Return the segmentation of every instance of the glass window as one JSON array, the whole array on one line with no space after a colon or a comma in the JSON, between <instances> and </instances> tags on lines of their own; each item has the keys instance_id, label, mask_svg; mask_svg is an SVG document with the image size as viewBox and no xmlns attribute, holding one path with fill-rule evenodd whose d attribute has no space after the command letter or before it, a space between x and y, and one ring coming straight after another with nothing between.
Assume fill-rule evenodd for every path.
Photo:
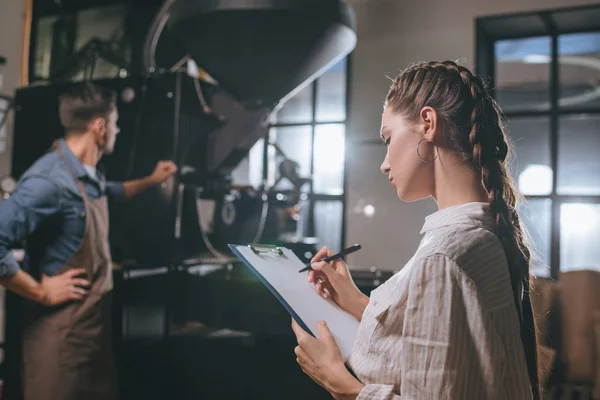
<instances>
[{"instance_id":1,"label":"glass window","mask_svg":"<svg viewBox=\"0 0 600 400\"><path fill-rule=\"evenodd\" d=\"M312 121L313 111L313 85L311 84L304 88L297 94L286 102L278 112L273 114L271 118L271 123L274 124L302 123L309 123Z\"/></svg>"},{"instance_id":2,"label":"glass window","mask_svg":"<svg viewBox=\"0 0 600 400\"><path fill-rule=\"evenodd\" d=\"M6 99L0 98L0 155L6 151L7 143L6 144L7 139L8 125L9 111L10 113L9 106L9 101Z\"/></svg>"},{"instance_id":3,"label":"glass window","mask_svg":"<svg viewBox=\"0 0 600 400\"><path fill-rule=\"evenodd\" d=\"M346 58L335 65L318 79L317 89L316 122L336 122L345 120L346 116Z\"/></svg>"},{"instance_id":4,"label":"glass window","mask_svg":"<svg viewBox=\"0 0 600 400\"><path fill-rule=\"evenodd\" d=\"M282 179L280 168L285 158L297 163L299 167L298 175L302 178L309 178L311 171L312 130L311 125L305 126L283 127L272 128L270 133L271 143L275 143L284 154L275 151L275 179L279 181L275 187L279 190L289 190L293 188L293 184L287 179ZM309 185L304 185L302 188L304 192L309 190Z\"/></svg>"},{"instance_id":5,"label":"glass window","mask_svg":"<svg viewBox=\"0 0 600 400\"><path fill-rule=\"evenodd\" d=\"M531 267L533 275L539 277L550 277L550 267L551 235L551 224L552 202L550 199L532 199L522 203L519 208L519 214L522 219L533 258Z\"/></svg>"},{"instance_id":6,"label":"glass window","mask_svg":"<svg viewBox=\"0 0 600 400\"><path fill-rule=\"evenodd\" d=\"M70 14L42 18L38 20L34 67L34 79L47 79L52 75L58 74L59 78L77 81L86 78L98 79L124 76L131 53L130 43L125 32L126 5L118 5L97 7ZM108 49L106 52L98 51L98 57L92 56L92 52L84 50L97 47L98 41ZM79 68L73 71L69 70L75 62L72 57L79 52L80 62Z\"/></svg>"},{"instance_id":7,"label":"glass window","mask_svg":"<svg viewBox=\"0 0 600 400\"><path fill-rule=\"evenodd\" d=\"M520 192L524 195L547 195L552 192L553 172L551 168L549 117L534 117L530 118L512 118L506 125L508 134L512 143L513 153L513 158L508 164Z\"/></svg>"},{"instance_id":8,"label":"glass window","mask_svg":"<svg viewBox=\"0 0 600 400\"><path fill-rule=\"evenodd\" d=\"M247 157L240 162L232 172L232 184L241 186L248 185L258 188L262 185L263 169L264 139L259 139L251 149Z\"/></svg>"},{"instance_id":9,"label":"glass window","mask_svg":"<svg viewBox=\"0 0 600 400\"><path fill-rule=\"evenodd\" d=\"M600 271L600 246L598 246L598 238L600 235L600 204L592 204L570 203L561 205L561 211L560 226L561 232L560 255L560 271L583 270L593 270Z\"/></svg>"},{"instance_id":10,"label":"glass window","mask_svg":"<svg viewBox=\"0 0 600 400\"><path fill-rule=\"evenodd\" d=\"M343 216L343 203L340 201L319 201L315 203L314 214L315 233L319 241L319 247L326 246L335 252L342 250L341 235L340 236Z\"/></svg>"},{"instance_id":11,"label":"glass window","mask_svg":"<svg viewBox=\"0 0 600 400\"><path fill-rule=\"evenodd\" d=\"M549 87L551 52L551 37L537 37L533 38L497 41L495 45L495 79L496 97L503 111L526 110L546 110L550 108L549 93Z\"/></svg>"},{"instance_id":12,"label":"glass window","mask_svg":"<svg viewBox=\"0 0 600 400\"><path fill-rule=\"evenodd\" d=\"M315 132L313 190L315 193L324 194L339 195L343 193L344 162L345 156L345 124L328 124L326 125L317 125Z\"/></svg>"},{"instance_id":13,"label":"glass window","mask_svg":"<svg viewBox=\"0 0 600 400\"><path fill-rule=\"evenodd\" d=\"M561 116L559 127L558 182L557 193L567 195L600 195L600 117L587 115Z\"/></svg>"},{"instance_id":14,"label":"glass window","mask_svg":"<svg viewBox=\"0 0 600 400\"><path fill-rule=\"evenodd\" d=\"M578 33L559 36L558 41L560 89L559 107L570 108L596 107L600 106L600 33Z\"/></svg>"}]
</instances>

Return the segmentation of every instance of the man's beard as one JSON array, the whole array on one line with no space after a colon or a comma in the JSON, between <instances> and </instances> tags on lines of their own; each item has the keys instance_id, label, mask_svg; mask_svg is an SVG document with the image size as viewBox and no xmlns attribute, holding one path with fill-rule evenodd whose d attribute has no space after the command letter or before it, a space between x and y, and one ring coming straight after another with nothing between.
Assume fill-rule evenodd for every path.
<instances>
[{"instance_id":1,"label":"man's beard","mask_svg":"<svg viewBox=\"0 0 600 400\"><path fill-rule=\"evenodd\" d=\"M114 140L107 141L98 148L99 151L103 154L111 154L114 150L115 140L113 139Z\"/></svg>"}]
</instances>

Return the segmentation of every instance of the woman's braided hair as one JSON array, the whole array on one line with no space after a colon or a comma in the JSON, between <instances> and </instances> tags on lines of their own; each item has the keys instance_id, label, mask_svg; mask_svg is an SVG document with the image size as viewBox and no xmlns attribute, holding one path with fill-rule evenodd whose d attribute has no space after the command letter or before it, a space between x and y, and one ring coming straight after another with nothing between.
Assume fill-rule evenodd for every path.
<instances>
[{"instance_id":1,"label":"woman's braided hair","mask_svg":"<svg viewBox=\"0 0 600 400\"><path fill-rule=\"evenodd\" d=\"M521 337L526 355L528 371L535 400L541 398L539 383L535 326L529 295L530 289L529 276L530 252L526 244L517 209L518 196L506 165L510 150L503 127L500 108L486 90L483 81L466 68L451 61L416 64L405 70L394 80L386 99L386 106L414 122L423 107L428 106L436 110L447 133L437 146L450 149L458 153L463 161L472 165L487 192L491 211L495 217L497 234L501 241L507 258L512 288L521 325Z\"/></svg>"}]
</instances>

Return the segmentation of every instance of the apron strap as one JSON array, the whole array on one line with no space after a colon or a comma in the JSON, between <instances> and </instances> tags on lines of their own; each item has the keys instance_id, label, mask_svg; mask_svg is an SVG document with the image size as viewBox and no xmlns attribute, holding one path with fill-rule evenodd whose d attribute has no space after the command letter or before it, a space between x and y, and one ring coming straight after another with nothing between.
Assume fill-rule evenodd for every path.
<instances>
[{"instance_id":1,"label":"apron strap","mask_svg":"<svg viewBox=\"0 0 600 400\"><path fill-rule=\"evenodd\" d=\"M59 140L54 142L53 146L56 150L60 157L62 158L74 179L79 189L81 195L85 202L89 202L85 188L83 184L79 178L78 178L74 168L67 158L64 156L64 152L62 150L61 145Z\"/></svg>"}]
</instances>

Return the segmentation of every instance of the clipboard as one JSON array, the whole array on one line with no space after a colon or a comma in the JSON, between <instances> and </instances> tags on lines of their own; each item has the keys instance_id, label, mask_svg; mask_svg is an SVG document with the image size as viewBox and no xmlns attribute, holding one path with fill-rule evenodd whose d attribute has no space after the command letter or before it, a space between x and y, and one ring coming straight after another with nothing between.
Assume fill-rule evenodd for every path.
<instances>
[{"instance_id":1,"label":"clipboard","mask_svg":"<svg viewBox=\"0 0 600 400\"><path fill-rule=\"evenodd\" d=\"M258 244L244 245L228 244L231 250L257 277L270 291L302 328L314 337L318 337L318 321L324 320L341 350L343 361L348 361L355 341L359 323L351 314L343 310L330 299L326 299L319 295L312 285L308 282L306 273L297 273L305 266L299 258L289 248Z\"/></svg>"}]
</instances>

